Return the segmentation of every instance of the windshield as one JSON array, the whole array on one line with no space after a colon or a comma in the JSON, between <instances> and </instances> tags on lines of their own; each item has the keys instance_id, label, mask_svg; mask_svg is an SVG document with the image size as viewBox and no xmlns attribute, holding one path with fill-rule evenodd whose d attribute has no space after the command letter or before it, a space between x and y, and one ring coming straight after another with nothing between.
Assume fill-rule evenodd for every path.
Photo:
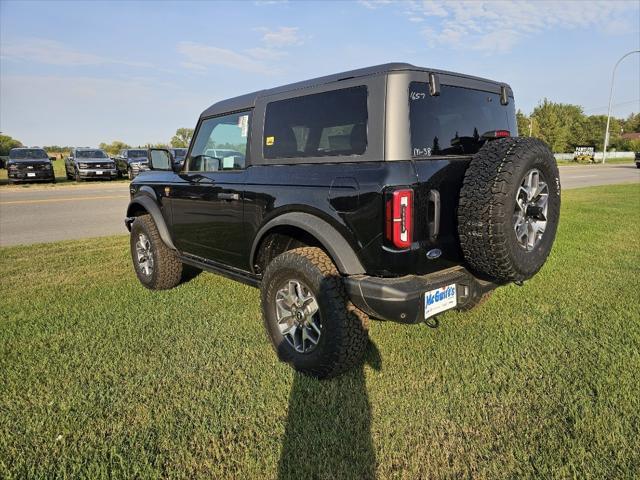
<instances>
[{"instance_id":1,"label":"windshield","mask_svg":"<svg viewBox=\"0 0 640 480\"><path fill-rule=\"evenodd\" d=\"M421 157L456 155L467 155L476 153L486 141L482 134L498 130L508 130L513 137L517 135L514 104L512 98L508 105L500 104L500 94L445 85L441 86L440 95L430 97L428 84L421 82L411 82L409 96L410 110L412 157Z\"/></svg>"},{"instance_id":2,"label":"windshield","mask_svg":"<svg viewBox=\"0 0 640 480\"><path fill-rule=\"evenodd\" d=\"M9 154L9 158L18 160L25 159L48 159L46 152L42 149L28 149L15 149L11 150Z\"/></svg>"},{"instance_id":3,"label":"windshield","mask_svg":"<svg viewBox=\"0 0 640 480\"><path fill-rule=\"evenodd\" d=\"M99 150L77 150L76 153L76 157L79 158L107 158L107 156L103 151Z\"/></svg>"},{"instance_id":4,"label":"windshield","mask_svg":"<svg viewBox=\"0 0 640 480\"><path fill-rule=\"evenodd\" d=\"M127 155L131 158L146 158L147 156L147 151L145 150L129 150Z\"/></svg>"}]
</instances>

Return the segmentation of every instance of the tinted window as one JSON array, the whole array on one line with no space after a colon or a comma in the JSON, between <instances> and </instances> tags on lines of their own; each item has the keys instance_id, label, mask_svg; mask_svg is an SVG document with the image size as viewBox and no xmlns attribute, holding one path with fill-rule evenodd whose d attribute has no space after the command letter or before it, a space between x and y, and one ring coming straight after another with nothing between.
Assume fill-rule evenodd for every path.
<instances>
[{"instance_id":1,"label":"tinted window","mask_svg":"<svg viewBox=\"0 0 640 480\"><path fill-rule=\"evenodd\" d=\"M131 158L147 158L147 150L129 150L128 153L128 157Z\"/></svg>"},{"instance_id":2,"label":"tinted window","mask_svg":"<svg viewBox=\"0 0 640 480\"><path fill-rule=\"evenodd\" d=\"M41 149L14 149L9 152L9 159L49 159L45 151Z\"/></svg>"},{"instance_id":3,"label":"tinted window","mask_svg":"<svg viewBox=\"0 0 640 480\"><path fill-rule=\"evenodd\" d=\"M194 142L187 168L188 172L207 172L223 170L237 170L245 168L245 158L247 147L248 131L250 115L247 111L233 114L211 118L204 120L201 124Z\"/></svg>"},{"instance_id":4,"label":"tinted window","mask_svg":"<svg viewBox=\"0 0 640 480\"><path fill-rule=\"evenodd\" d=\"M77 150L76 153L76 157L79 158L105 158L107 157L105 153L103 151L99 150Z\"/></svg>"},{"instance_id":5,"label":"tinted window","mask_svg":"<svg viewBox=\"0 0 640 480\"><path fill-rule=\"evenodd\" d=\"M360 86L273 102L268 104L266 110L263 145L265 158L287 158L314 157L338 155L360 155L364 153L367 145L367 87Z\"/></svg>"},{"instance_id":6,"label":"tinted window","mask_svg":"<svg viewBox=\"0 0 640 480\"><path fill-rule=\"evenodd\" d=\"M409 91L412 153L414 157L426 157L434 155L464 155L476 153L485 142L482 134L497 130L509 130L512 136L518 135L515 120L514 104L511 100L507 106L501 105L499 94L451 86L441 86L440 96L429 96L428 83L412 82Z\"/></svg>"}]
</instances>

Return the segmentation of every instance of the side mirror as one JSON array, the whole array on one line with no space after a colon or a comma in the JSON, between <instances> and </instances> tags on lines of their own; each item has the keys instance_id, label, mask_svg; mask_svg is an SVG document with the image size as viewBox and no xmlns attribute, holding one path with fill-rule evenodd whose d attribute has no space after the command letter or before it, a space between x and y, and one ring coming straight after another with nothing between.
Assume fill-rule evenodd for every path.
<instances>
[{"instance_id":1,"label":"side mirror","mask_svg":"<svg viewBox=\"0 0 640 480\"><path fill-rule=\"evenodd\" d=\"M54 161L58 158L55 157L49 157L50 161Z\"/></svg>"},{"instance_id":2,"label":"side mirror","mask_svg":"<svg viewBox=\"0 0 640 480\"><path fill-rule=\"evenodd\" d=\"M171 171L173 170L170 152L166 149L157 149L153 148L148 151L149 168L152 170Z\"/></svg>"}]
</instances>

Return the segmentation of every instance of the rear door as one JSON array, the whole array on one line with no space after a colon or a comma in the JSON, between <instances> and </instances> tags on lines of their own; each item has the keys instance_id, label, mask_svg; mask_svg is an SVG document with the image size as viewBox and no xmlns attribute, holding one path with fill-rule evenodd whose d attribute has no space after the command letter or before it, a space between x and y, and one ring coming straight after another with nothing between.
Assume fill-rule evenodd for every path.
<instances>
[{"instance_id":1,"label":"rear door","mask_svg":"<svg viewBox=\"0 0 640 480\"><path fill-rule=\"evenodd\" d=\"M173 237L178 249L184 253L247 270L246 249L243 224L244 185L246 181L247 152L250 111L244 111L205 119L200 123L189 155L176 183L171 186L172 222Z\"/></svg>"}]
</instances>

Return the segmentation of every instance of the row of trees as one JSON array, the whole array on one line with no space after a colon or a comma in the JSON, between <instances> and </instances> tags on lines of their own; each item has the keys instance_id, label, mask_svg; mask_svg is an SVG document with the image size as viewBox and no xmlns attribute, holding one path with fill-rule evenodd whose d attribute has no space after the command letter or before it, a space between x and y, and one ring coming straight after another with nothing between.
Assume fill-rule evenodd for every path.
<instances>
[{"instance_id":1,"label":"row of trees","mask_svg":"<svg viewBox=\"0 0 640 480\"><path fill-rule=\"evenodd\" d=\"M194 129L188 128L178 128L175 134L168 143L155 143L157 144L147 143L144 147L166 148L170 147L177 148L186 148L188 147L194 132ZM116 155L121 149L131 148L131 146L121 141L116 140L109 143L100 143L99 148L111 155Z\"/></svg>"},{"instance_id":2,"label":"row of trees","mask_svg":"<svg viewBox=\"0 0 640 480\"><path fill-rule=\"evenodd\" d=\"M595 145L598 150L602 150L607 119L607 115L586 115L581 107L576 105L557 103L544 99L528 116L519 110L517 114L518 134L522 136L531 136L539 138L546 142L555 153L572 152L577 145ZM640 132L640 114L631 114L625 119L611 118L609 130L610 134L609 146L611 150L640 151L640 141L623 139L622 134L627 133Z\"/></svg>"}]
</instances>

